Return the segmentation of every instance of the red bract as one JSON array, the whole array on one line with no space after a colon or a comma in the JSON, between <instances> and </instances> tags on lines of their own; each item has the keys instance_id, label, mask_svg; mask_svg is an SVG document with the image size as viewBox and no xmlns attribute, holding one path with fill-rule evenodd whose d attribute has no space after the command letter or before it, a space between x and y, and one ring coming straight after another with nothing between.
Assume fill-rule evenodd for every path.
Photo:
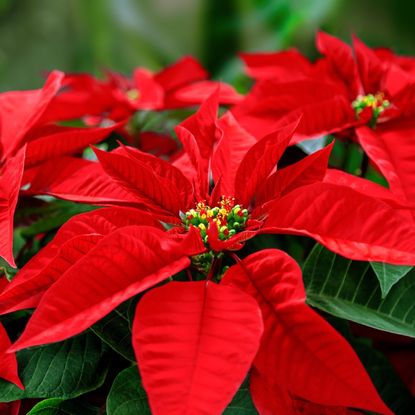
<instances>
[{"instance_id":1,"label":"red bract","mask_svg":"<svg viewBox=\"0 0 415 415\"><path fill-rule=\"evenodd\" d=\"M236 287L249 294L256 299L261 309L264 322L264 330L259 351L253 363L256 374L250 381L254 400L261 414L288 413L295 413L295 399L302 399L319 404L361 408L381 413L391 413L379 397L363 367L349 344L321 317L305 304L305 292L302 282L300 267L286 254L277 250L263 250L250 256L231 268L225 273L222 283ZM278 391L277 395L263 392L262 387L266 385L269 391ZM284 410L285 405L289 411Z\"/></svg>"},{"instance_id":2,"label":"red bract","mask_svg":"<svg viewBox=\"0 0 415 415\"><path fill-rule=\"evenodd\" d=\"M353 41L353 48L333 37L321 32L317 38L317 48L325 56L313 65L296 52L285 52L267 55L252 55L244 57L249 73L259 80L247 98L232 111L244 127L255 134L259 134L268 129L273 128L274 120L279 116L291 111L298 111L304 114L293 143L327 134L337 134L350 137L357 140L371 160L379 169L388 181L392 191L405 201L413 203L415 199L413 192L415 148L411 143L415 128L413 120L415 99L415 73L413 69L413 59L397 57L389 52L371 50L355 37ZM291 71L290 61L293 61L295 70ZM290 77L284 76L288 71L292 72ZM283 60L287 53L290 59Z\"/></svg>"},{"instance_id":3,"label":"red bract","mask_svg":"<svg viewBox=\"0 0 415 415\"><path fill-rule=\"evenodd\" d=\"M18 374L17 361L15 355L6 352L9 347L10 347L11 343L6 331L0 322L0 378L4 379L17 385L19 388L24 389L24 387L20 379Z\"/></svg>"},{"instance_id":4,"label":"red bract","mask_svg":"<svg viewBox=\"0 0 415 415\"><path fill-rule=\"evenodd\" d=\"M208 281L183 283L174 282L153 290L144 296L137 307L134 328L133 343L140 366L140 372L149 397L153 415L169 413L173 415L186 413L201 414L221 414L236 392L247 373L258 349L263 328L260 310L254 300L238 289L227 287Z\"/></svg>"}]
</instances>

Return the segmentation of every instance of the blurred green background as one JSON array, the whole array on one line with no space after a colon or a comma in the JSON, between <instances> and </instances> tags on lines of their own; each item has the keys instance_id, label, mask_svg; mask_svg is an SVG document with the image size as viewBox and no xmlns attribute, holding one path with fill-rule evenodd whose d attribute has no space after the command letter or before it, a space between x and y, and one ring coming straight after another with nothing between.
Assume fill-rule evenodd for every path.
<instances>
[{"instance_id":1,"label":"blurred green background","mask_svg":"<svg viewBox=\"0 0 415 415\"><path fill-rule=\"evenodd\" d=\"M315 56L314 34L318 27L348 40L352 31L370 45L392 47L401 54L413 54L415 50L415 26L413 22L415 4L412 0L220 0L0 0L0 91L36 87L42 84L42 74L55 67L65 71L86 71L98 74L104 68L130 73L135 66L142 66L157 69L188 53L199 58L215 78L234 82L242 69L235 55L240 51L275 50L295 45L310 56Z\"/></svg>"}]
</instances>

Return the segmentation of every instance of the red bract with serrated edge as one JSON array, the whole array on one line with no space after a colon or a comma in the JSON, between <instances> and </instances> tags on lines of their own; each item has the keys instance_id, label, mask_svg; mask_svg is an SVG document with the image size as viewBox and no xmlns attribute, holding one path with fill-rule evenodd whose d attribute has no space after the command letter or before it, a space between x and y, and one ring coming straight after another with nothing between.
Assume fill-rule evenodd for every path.
<instances>
[{"instance_id":1,"label":"red bract with serrated edge","mask_svg":"<svg viewBox=\"0 0 415 415\"><path fill-rule=\"evenodd\" d=\"M203 103L199 111L175 129L184 149L182 156L172 163L123 145L112 152L96 151L100 164L85 161L84 175L59 177L43 174L50 166L34 168L30 184L39 192L74 200L113 206L73 217L61 228L52 242L22 269L0 296L0 311L4 313L32 306L36 308L23 334L10 350L16 350L66 339L83 331L130 297L145 292L138 304L133 333L134 344L145 387L154 413L221 413L245 377L252 362L271 389L283 379L282 390L297 400L325 406L356 407L389 414L354 352L342 337L304 303L304 290L299 280L301 276L293 260L277 251L265 251L257 257L275 264L275 273L269 273L269 308L263 306L263 298L243 285L230 287L221 282L223 257L237 258L234 252L259 233L287 233L311 236L334 251L354 259L386 261L398 264L415 264L415 229L400 212L401 207L393 197L378 199L376 190L367 196L349 187L324 181L331 145L280 171L276 167L298 124L298 117L284 117L276 131L258 140L241 127L229 112L217 120L218 98L217 92ZM295 335L311 337L309 351L293 340L287 325L299 331ZM290 350L296 350L303 364L289 365ZM211 379L206 396L200 397L200 385L207 376ZM278 346L287 341L278 356L272 351L269 363L264 352ZM168 282L184 269L189 282ZM276 330L269 330L276 318L273 313L287 320ZM241 267L238 262L225 276L225 283ZM255 276L260 284L264 272L255 266ZM177 388L186 389L186 398L177 399ZM325 338L329 344L324 347L316 340ZM66 158L67 168L71 168L71 158ZM261 314L265 330L261 340L262 331ZM281 379L271 375L280 371ZM262 398L256 397L259 410ZM95 189L90 183L102 183ZM331 363L321 364L330 356Z\"/></svg>"}]
</instances>

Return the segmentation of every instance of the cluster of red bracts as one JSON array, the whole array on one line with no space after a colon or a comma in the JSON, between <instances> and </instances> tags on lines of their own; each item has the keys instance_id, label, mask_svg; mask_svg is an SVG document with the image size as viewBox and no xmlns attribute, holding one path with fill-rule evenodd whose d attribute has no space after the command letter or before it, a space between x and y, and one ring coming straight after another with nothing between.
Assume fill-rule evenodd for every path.
<instances>
[{"instance_id":1,"label":"cluster of red bracts","mask_svg":"<svg viewBox=\"0 0 415 415\"><path fill-rule=\"evenodd\" d=\"M14 352L27 347L61 341L82 332L130 297L145 292L137 307L132 339L142 380L154 414L221 414L249 372L252 398L259 414L353 414L355 408L391 415L351 346L318 314L307 305L300 267L281 250L266 249L239 260L235 252L257 234L278 233L309 236L336 253L352 259L415 266L415 60L395 56L387 50L371 50L355 38L353 48L322 32L316 42L323 57L313 64L296 51L243 56L249 74L256 82L245 98L228 85L208 80L207 75L197 62L188 57L155 75L139 67L131 79L109 72L104 82L87 75L68 75L53 71L41 90L9 92L0 95L1 138L0 211L0 256L14 267L12 250L13 216L19 196L45 195L104 207L71 218L60 228L54 239L21 269L11 283L0 280L0 314L35 308L24 332L12 346L0 324L0 377L21 386ZM327 134L337 134L358 142L389 183L390 189L328 167L332 144L280 170L277 163L289 145ZM131 130L131 119L137 111L156 111L200 105L195 113L175 127L178 142L154 133L141 134L139 144ZM128 143L106 152L93 146L97 161L81 157L84 149L105 139L115 131ZM169 281L183 269L200 277L188 282ZM218 257L229 256L235 263L222 274L218 268ZM69 127L61 122L81 118L84 127ZM195 265L208 259L207 273L202 275ZM219 105L231 108L218 118ZM232 206L224 209L223 200L232 200Z\"/></svg>"}]
</instances>

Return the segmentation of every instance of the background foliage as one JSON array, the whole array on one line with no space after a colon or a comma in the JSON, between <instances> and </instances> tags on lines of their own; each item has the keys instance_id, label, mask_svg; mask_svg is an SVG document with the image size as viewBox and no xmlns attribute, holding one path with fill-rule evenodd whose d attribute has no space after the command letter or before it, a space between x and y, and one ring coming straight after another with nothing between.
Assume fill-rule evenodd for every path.
<instances>
[{"instance_id":1,"label":"background foliage","mask_svg":"<svg viewBox=\"0 0 415 415\"><path fill-rule=\"evenodd\" d=\"M42 82L40 74L55 67L65 71L88 71L97 74L105 67L128 73L138 65L158 69L185 54L191 54L199 58L216 78L236 82L236 74L240 73L236 54L241 51L274 50L289 46L297 46L310 55L314 55L314 33L318 27L346 39L353 31L371 46L382 45L392 47L399 53L415 54L413 17L415 5L411 0L367 0L363 2L356 0L104 0L17 0L0 0L0 90L39 87Z\"/></svg>"}]
</instances>

